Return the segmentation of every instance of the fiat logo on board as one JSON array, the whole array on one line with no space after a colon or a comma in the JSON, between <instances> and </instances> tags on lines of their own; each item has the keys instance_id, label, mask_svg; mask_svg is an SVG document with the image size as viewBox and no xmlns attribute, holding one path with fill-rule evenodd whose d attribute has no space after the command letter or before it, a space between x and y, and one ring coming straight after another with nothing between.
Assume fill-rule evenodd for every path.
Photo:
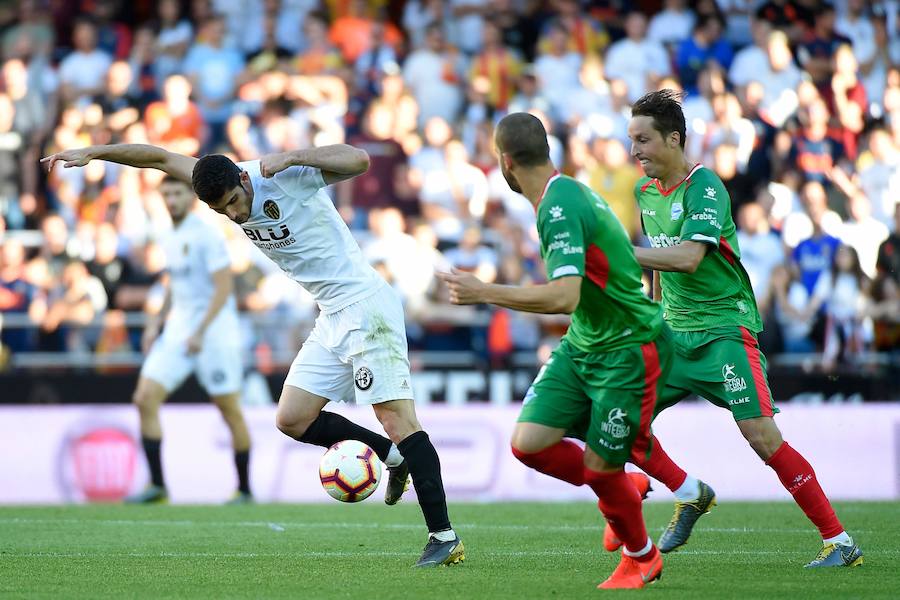
<instances>
[{"instance_id":1,"label":"fiat logo on board","mask_svg":"<svg viewBox=\"0 0 900 600\"><path fill-rule=\"evenodd\" d=\"M134 440L123 431L110 427L104 427L91 430L71 440L69 452L73 469L74 485L88 501L113 501L122 499L131 488L135 473L137 453Z\"/></svg>"}]
</instances>

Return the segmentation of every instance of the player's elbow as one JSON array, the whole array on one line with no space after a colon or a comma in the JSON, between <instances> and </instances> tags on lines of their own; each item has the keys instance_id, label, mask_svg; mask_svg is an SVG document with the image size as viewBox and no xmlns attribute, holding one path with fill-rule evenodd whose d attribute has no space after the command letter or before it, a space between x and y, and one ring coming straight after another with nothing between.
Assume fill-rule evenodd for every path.
<instances>
[{"instance_id":1,"label":"player's elbow","mask_svg":"<svg viewBox=\"0 0 900 600\"><path fill-rule=\"evenodd\" d=\"M576 294L561 294L556 298L553 313L558 314L572 314L576 310L580 300L580 296Z\"/></svg>"},{"instance_id":2,"label":"player's elbow","mask_svg":"<svg viewBox=\"0 0 900 600\"><path fill-rule=\"evenodd\" d=\"M356 174L361 174L367 172L370 166L370 158L368 154L365 150L358 148L354 148L353 158L354 166L354 170Z\"/></svg>"}]
</instances>

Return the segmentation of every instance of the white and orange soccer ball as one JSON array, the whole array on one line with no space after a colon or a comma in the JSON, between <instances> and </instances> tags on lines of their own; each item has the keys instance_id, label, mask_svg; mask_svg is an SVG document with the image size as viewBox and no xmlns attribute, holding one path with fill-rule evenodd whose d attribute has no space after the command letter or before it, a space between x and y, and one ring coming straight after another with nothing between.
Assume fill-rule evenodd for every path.
<instances>
[{"instance_id":1,"label":"white and orange soccer ball","mask_svg":"<svg viewBox=\"0 0 900 600\"><path fill-rule=\"evenodd\" d=\"M320 461L319 473L322 486L330 496L342 502L359 502L367 498L377 489L381 476L381 463L375 452L367 445L355 440L345 440L335 444L328 449Z\"/></svg>"}]
</instances>

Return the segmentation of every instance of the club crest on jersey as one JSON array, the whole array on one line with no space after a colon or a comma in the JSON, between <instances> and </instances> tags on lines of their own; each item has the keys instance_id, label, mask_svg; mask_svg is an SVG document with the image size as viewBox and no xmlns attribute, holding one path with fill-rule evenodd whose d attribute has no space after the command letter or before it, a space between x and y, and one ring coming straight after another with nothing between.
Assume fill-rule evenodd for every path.
<instances>
[{"instance_id":1,"label":"club crest on jersey","mask_svg":"<svg viewBox=\"0 0 900 600\"><path fill-rule=\"evenodd\" d=\"M359 390L364 391L368 390L372 385L374 377L372 371L366 367L360 367L356 372L354 376L354 381L355 385Z\"/></svg>"},{"instance_id":2,"label":"club crest on jersey","mask_svg":"<svg viewBox=\"0 0 900 600\"><path fill-rule=\"evenodd\" d=\"M673 203L671 207L671 220L676 221L682 217L683 213L683 203Z\"/></svg>"},{"instance_id":3,"label":"club crest on jersey","mask_svg":"<svg viewBox=\"0 0 900 600\"><path fill-rule=\"evenodd\" d=\"M272 200L266 200L263 205L263 213L272 220L277 220L281 218L280 210L276 202Z\"/></svg>"},{"instance_id":4,"label":"club crest on jersey","mask_svg":"<svg viewBox=\"0 0 900 600\"><path fill-rule=\"evenodd\" d=\"M626 438L630 433L630 427L624 420L628 413L617 407L612 409L609 413L606 421L601 424L601 430L614 438Z\"/></svg>"}]
</instances>

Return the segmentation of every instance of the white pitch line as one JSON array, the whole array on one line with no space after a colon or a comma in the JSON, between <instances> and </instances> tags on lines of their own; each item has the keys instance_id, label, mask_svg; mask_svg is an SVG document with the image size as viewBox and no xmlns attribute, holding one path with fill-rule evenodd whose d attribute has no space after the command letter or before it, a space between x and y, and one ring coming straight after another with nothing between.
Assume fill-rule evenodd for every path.
<instances>
[{"instance_id":1,"label":"white pitch line","mask_svg":"<svg viewBox=\"0 0 900 600\"><path fill-rule=\"evenodd\" d=\"M6 552L3 558L152 558L282 558L288 559L307 558L407 557L414 556L415 552L365 551L354 552L348 551L302 551L298 552L188 552L50 552ZM488 558L493 557L517 557L590 556L583 551L561 550L517 551L480 551L470 552L471 556ZM810 554L806 551L688 550L680 550L674 556L695 555L733 556L737 555L754 556L766 556L787 555L796 556ZM876 553L880 556L900 556L900 550L883 550Z\"/></svg>"},{"instance_id":2,"label":"white pitch line","mask_svg":"<svg viewBox=\"0 0 900 600\"><path fill-rule=\"evenodd\" d=\"M292 528L307 529L374 529L421 530L422 524L391 524L335 522L267 521L206 521L184 520L136 520L106 519L100 520L67 518L61 519L0 518L0 525L59 524L126 526L225 527L273 528L273 525L286 529ZM472 524L460 523L454 525L461 530L510 531L578 532L599 531L602 523L599 519L597 525L564 525ZM746 527L727 528L705 527L697 527L693 531L713 533L750 533L808 534L814 532L813 528L803 529L756 528ZM854 533L876 533L870 530L854 530ZM656 531L662 531L663 527L651 528Z\"/></svg>"}]
</instances>

